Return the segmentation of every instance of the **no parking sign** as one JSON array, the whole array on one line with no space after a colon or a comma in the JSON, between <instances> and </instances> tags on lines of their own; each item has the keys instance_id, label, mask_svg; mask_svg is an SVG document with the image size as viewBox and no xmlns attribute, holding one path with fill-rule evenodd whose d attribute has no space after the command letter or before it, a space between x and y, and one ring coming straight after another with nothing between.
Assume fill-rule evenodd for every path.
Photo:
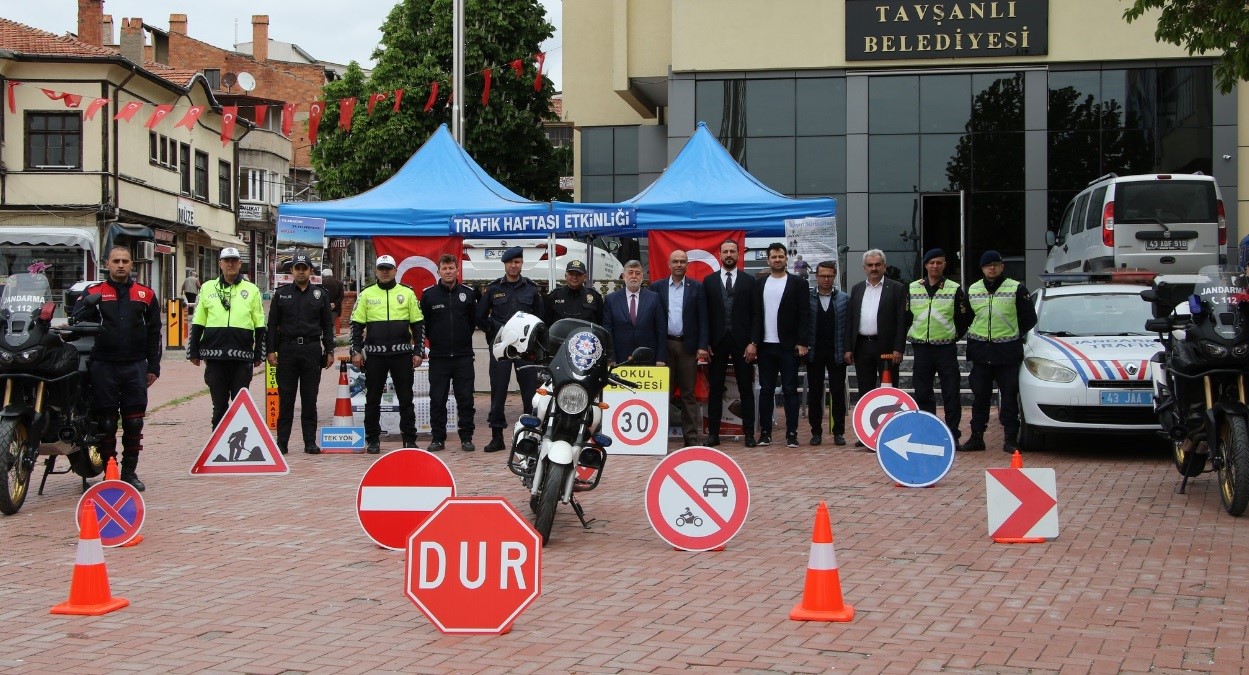
<instances>
[{"instance_id":1,"label":"no parking sign","mask_svg":"<svg viewBox=\"0 0 1249 675\"><path fill-rule=\"evenodd\" d=\"M621 378L639 384L635 392L611 384L604 389L603 401L609 405L602 429L614 440L611 450L611 454L640 455L666 455L668 443L669 405L669 388L668 369L664 367L625 367L614 370Z\"/></svg>"}]
</instances>

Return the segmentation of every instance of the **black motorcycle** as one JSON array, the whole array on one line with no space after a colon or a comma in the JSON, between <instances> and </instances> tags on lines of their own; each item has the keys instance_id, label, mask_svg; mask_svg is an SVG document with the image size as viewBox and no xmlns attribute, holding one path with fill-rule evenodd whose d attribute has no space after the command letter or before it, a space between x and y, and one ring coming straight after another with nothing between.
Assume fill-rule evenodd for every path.
<instances>
[{"instance_id":1,"label":"black motorcycle","mask_svg":"<svg viewBox=\"0 0 1249 675\"><path fill-rule=\"evenodd\" d=\"M1182 478L1177 493L1184 493L1188 479L1206 472L1207 463L1218 475L1222 505L1232 516L1241 516L1249 505L1249 408L1246 391L1249 368L1249 294L1245 290L1245 278L1232 268L1206 267L1194 278L1157 277L1154 288L1142 291L1141 296L1152 304L1154 318L1146 322L1146 329L1160 334L1164 350L1152 358L1155 409L1163 429L1173 444L1173 461Z\"/></svg>"},{"instance_id":2,"label":"black motorcycle","mask_svg":"<svg viewBox=\"0 0 1249 675\"><path fill-rule=\"evenodd\" d=\"M565 319L557 321L548 329L531 317L519 313L501 332L500 336L532 333L524 350L509 349L496 338L496 356L533 362L521 367L538 368L542 382L534 398L532 415L523 415L516 425L508 465L530 491L530 507L536 515L534 524L545 544L549 539L557 507L560 502L571 504L583 527L590 528L575 493L592 490L598 486L612 440L600 432L605 407L601 400L604 386L614 384L632 390L639 385L614 375L609 366L609 356L612 352L612 337L604 327L583 320ZM650 360L651 349L640 347L631 357L630 362Z\"/></svg>"},{"instance_id":3,"label":"black motorcycle","mask_svg":"<svg viewBox=\"0 0 1249 675\"><path fill-rule=\"evenodd\" d=\"M80 323L65 327L51 326L55 307L49 282L41 272L10 275L0 296L0 385L3 389L3 403L0 409L0 514L13 515L22 507L28 494L31 475L40 454L47 455L44 482L49 473L66 473L53 470L57 456L68 456L71 471L83 478L84 489L88 478L97 476L106 468L97 446L98 429L90 416L91 391L87 364L94 338L100 331L99 323ZM87 299L88 304L99 303L98 295Z\"/></svg>"}]
</instances>

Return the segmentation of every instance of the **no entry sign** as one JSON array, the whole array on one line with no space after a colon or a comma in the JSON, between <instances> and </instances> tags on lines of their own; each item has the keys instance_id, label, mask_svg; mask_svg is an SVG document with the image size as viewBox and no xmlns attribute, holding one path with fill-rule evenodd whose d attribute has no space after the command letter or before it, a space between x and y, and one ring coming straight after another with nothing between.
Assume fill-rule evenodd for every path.
<instances>
[{"instance_id":1,"label":"no entry sign","mask_svg":"<svg viewBox=\"0 0 1249 675\"><path fill-rule=\"evenodd\" d=\"M646 510L651 526L664 541L677 548L693 551L704 551L722 547L741 530L749 510L749 487L740 466L729 456L712 448L696 446L674 452L659 463L653 471L647 485L645 496Z\"/></svg>"},{"instance_id":2,"label":"no entry sign","mask_svg":"<svg viewBox=\"0 0 1249 675\"><path fill-rule=\"evenodd\" d=\"M903 390L892 387L879 387L869 392L856 403L852 417L853 426L857 437L868 448L877 450L877 435L888 419L895 413L906 411L919 409L913 398Z\"/></svg>"},{"instance_id":3,"label":"no entry sign","mask_svg":"<svg viewBox=\"0 0 1249 675\"><path fill-rule=\"evenodd\" d=\"M92 499L99 525L101 544L105 547L117 547L125 544L137 536L145 518L145 505L141 495L131 484L118 480L106 480L92 486L83 494L75 511L76 522L80 516L84 500ZM81 530L81 522L75 524Z\"/></svg>"},{"instance_id":4,"label":"no entry sign","mask_svg":"<svg viewBox=\"0 0 1249 675\"><path fill-rule=\"evenodd\" d=\"M391 452L381 457L366 471L361 480L357 496L357 514L361 525L367 535L380 546L394 550L404 550L409 535L444 501L455 494L454 479L448 467L436 456L423 450L405 449Z\"/></svg>"}]
</instances>

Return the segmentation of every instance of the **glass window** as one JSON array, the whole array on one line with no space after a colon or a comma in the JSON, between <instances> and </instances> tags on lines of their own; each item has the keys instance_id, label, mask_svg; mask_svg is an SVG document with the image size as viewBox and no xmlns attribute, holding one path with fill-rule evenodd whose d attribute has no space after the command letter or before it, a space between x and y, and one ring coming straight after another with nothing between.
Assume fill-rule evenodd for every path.
<instances>
[{"instance_id":1,"label":"glass window","mask_svg":"<svg viewBox=\"0 0 1249 675\"><path fill-rule=\"evenodd\" d=\"M1101 169L1095 173L1100 176L1112 172L1122 175L1128 175L1152 172L1155 165L1155 145L1152 130L1104 130L1101 135Z\"/></svg>"},{"instance_id":2,"label":"glass window","mask_svg":"<svg viewBox=\"0 0 1249 675\"><path fill-rule=\"evenodd\" d=\"M581 181L581 201L588 202L616 202L613 176L582 176Z\"/></svg>"},{"instance_id":3,"label":"glass window","mask_svg":"<svg viewBox=\"0 0 1249 675\"><path fill-rule=\"evenodd\" d=\"M970 156L971 136L958 134L926 134L920 137L919 162L920 179L919 190L925 192L955 190L966 190L971 188L971 167L969 162Z\"/></svg>"},{"instance_id":4,"label":"glass window","mask_svg":"<svg viewBox=\"0 0 1249 675\"><path fill-rule=\"evenodd\" d=\"M192 172L191 174L190 146L186 144L179 144L179 169L181 176L181 192L185 194L191 194Z\"/></svg>"},{"instance_id":5,"label":"glass window","mask_svg":"<svg viewBox=\"0 0 1249 675\"><path fill-rule=\"evenodd\" d=\"M203 74L211 91L219 91L221 88L221 73L220 69L204 69Z\"/></svg>"},{"instance_id":6,"label":"glass window","mask_svg":"<svg viewBox=\"0 0 1249 675\"><path fill-rule=\"evenodd\" d=\"M824 136L822 137L800 137L796 139L795 172L795 194L828 195L844 192L846 188L846 141L844 136Z\"/></svg>"},{"instance_id":7,"label":"glass window","mask_svg":"<svg viewBox=\"0 0 1249 675\"><path fill-rule=\"evenodd\" d=\"M194 158L194 196L200 199L208 200L208 157L207 153L200 151L196 151Z\"/></svg>"},{"instance_id":8,"label":"glass window","mask_svg":"<svg viewBox=\"0 0 1249 675\"><path fill-rule=\"evenodd\" d=\"M613 171L613 128L586 128L581 133L581 170L583 175L610 175Z\"/></svg>"},{"instance_id":9,"label":"glass window","mask_svg":"<svg viewBox=\"0 0 1249 675\"><path fill-rule=\"evenodd\" d=\"M1101 155L1099 147L1099 134L1095 131L1051 131L1048 136L1048 161L1049 165L1048 180L1050 190L1058 189L1078 191L1086 187L1089 181L1101 175L1100 169Z\"/></svg>"},{"instance_id":10,"label":"glass window","mask_svg":"<svg viewBox=\"0 0 1249 675\"><path fill-rule=\"evenodd\" d=\"M1212 153L1212 129L1208 128L1179 128L1170 130L1159 138L1157 166L1160 172L1191 173L1200 171L1208 175L1212 173L1213 158Z\"/></svg>"},{"instance_id":11,"label":"glass window","mask_svg":"<svg viewBox=\"0 0 1249 675\"><path fill-rule=\"evenodd\" d=\"M156 132L152 131L149 134L149 158L151 163L158 163L159 156L158 143L160 140Z\"/></svg>"},{"instance_id":12,"label":"glass window","mask_svg":"<svg viewBox=\"0 0 1249 675\"><path fill-rule=\"evenodd\" d=\"M897 77L873 77L869 79L869 134L916 133L919 129L919 89L917 76L899 76Z\"/></svg>"},{"instance_id":13,"label":"glass window","mask_svg":"<svg viewBox=\"0 0 1249 675\"><path fill-rule=\"evenodd\" d=\"M26 117L26 169L82 169L81 138L81 113L76 111L67 113L47 112L27 112Z\"/></svg>"},{"instance_id":14,"label":"glass window","mask_svg":"<svg viewBox=\"0 0 1249 675\"><path fill-rule=\"evenodd\" d=\"M1103 186L1093 190L1089 199L1089 206L1086 213L1084 229L1087 230L1095 229L1102 226L1101 219L1103 214L1105 193L1107 188Z\"/></svg>"},{"instance_id":15,"label":"glass window","mask_svg":"<svg viewBox=\"0 0 1249 675\"><path fill-rule=\"evenodd\" d=\"M791 79L777 80L746 80L746 136L751 137L780 136L793 136L795 132L795 81Z\"/></svg>"},{"instance_id":16,"label":"glass window","mask_svg":"<svg viewBox=\"0 0 1249 675\"><path fill-rule=\"evenodd\" d=\"M846 133L846 124L845 111L846 105L845 82L844 78L805 78L796 80L796 134L800 136L839 135Z\"/></svg>"},{"instance_id":17,"label":"glass window","mask_svg":"<svg viewBox=\"0 0 1249 675\"><path fill-rule=\"evenodd\" d=\"M977 191L1020 190L1024 188L1024 135L1021 131L1014 133L980 133L972 135L972 185Z\"/></svg>"},{"instance_id":18,"label":"glass window","mask_svg":"<svg viewBox=\"0 0 1249 675\"><path fill-rule=\"evenodd\" d=\"M1025 246L1025 198L1023 192L975 192L968 196L968 226L969 240L975 250L972 254L977 260L980 252L991 249L999 251L1007 261L1008 266L1012 261L1008 258L1024 256ZM975 277L979 278L978 266Z\"/></svg>"},{"instance_id":19,"label":"glass window","mask_svg":"<svg viewBox=\"0 0 1249 675\"><path fill-rule=\"evenodd\" d=\"M1064 212L1062 217L1062 221L1058 233L1059 237L1064 239L1070 234L1072 218L1074 211L1074 203L1069 203Z\"/></svg>"},{"instance_id":20,"label":"glass window","mask_svg":"<svg viewBox=\"0 0 1249 675\"><path fill-rule=\"evenodd\" d=\"M903 245L902 233L909 234L916 223L917 196L911 192L903 194L873 194L869 196L868 230L868 244L870 248L879 248L883 250L898 249ZM856 260L852 263L861 268L861 260Z\"/></svg>"},{"instance_id":21,"label":"glass window","mask_svg":"<svg viewBox=\"0 0 1249 675\"><path fill-rule=\"evenodd\" d=\"M1079 196L1076 201L1074 210L1072 216L1072 221L1071 230L1072 234L1077 234L1084 231L1085 217L1089 200L1089 194L1086 193Z\"/></svg>"},{"instance_id":22,"label":"glass window","mask_svg":"<svg viewBox=\"0 0 1249 675\"><path fill-rule=\"evenodd\" d=\"M917 189L919 172L919 135L906 135L894 136L880 135L869 137L869 191L874 192L913 192Z\"/></svg>"},{"instance_id":23,"label":"glass window","mask_svg":"<svg viewBox=\"0 0 1249 675\"><path fill-rule=\"evenodd\" d=\"M746 159L745 168L757 179L774 190L783 194L793 194L795 190L795 138L748 138L746 146Z\"/></svg>"},{"instance_id":24,"label":"glass window","mask_svg":"<svg viewBox=\"0 0 1249 675\"><path fill-rule=\"evenodd\" d=\"M1208 127L1212 125L1211 104L1213 94L1212 71L1209 67L1197 68L1187 67L1157 69L1157 91L1158 125L1160 129L1167 129L1178 126L1189 127Z\"/></svg>"},{"instance_id":25,"label":"glass window","mask_svg":"<svg viewBox=\"0 0 1249 675\"><path fill-rule=\"evenodd\" d=\"M638 177L635 173L634 175L618 175L614 177L613 184L613 197L610 201L616 202L625 200L636 196L639 191L638 184Z\"/></svg>"},{"instance_id":26,"label":"glass window","mask_svg":"<svg viewBox=\"0 0 1249 675\"><path fill-rule=\"evenodd\" d=\"M264 170L244 168L241 173L241 179L239 185L239 200L244 201L261 202L265 201L266 187L266 173Z\"/></svg>"},{"instance_id":27,"label":"glass window","mask_svg":"<svg viewBox=\"0 0 1249 675\"><path fill-rule=\"evenodd\" d=\"M921 76L919 105L920 115L920 131L924 133L960 133L965 131L972 113L971 106L971 77L966 75Z\"/></svg>"},{"instance_id":28,"label":"glass window","mask_svg":"<svg viewBox=\"0 0 1249 675\"><path fill-rule=\"evenodd\" d=\"M1022 131L1024 127L1023 108L1024 104L1023 77L1021 73L1010 74L974 74L971 79L972 95L972 131Z\"/></svg>"},{"instance_id":29,"label":"glass window","mask_svg":"<svg viewBox=\"0 0 1249 675\"><path fill-rule=\"evenodd\" d=\"M161 136L158 138L159 150L159 163L167 167L171 165L170 156L168 149L169 145L167 137Z\"/></svg>"},{"instance_id":30,"label":"glass window","mask_svg":"<svg viewBox=\"0 0 1249 675\"><path fill-rule=\"evenodd\" d=\"M612 174L637 174L639 165L638 156L639 149L638 132L638 127L633 126L629 127L620 127L613 129L614 135L613 145L614 153Z\"/></svg>"},{"instance_id":31,"label":"glass window","mask_svg":"<svg viewBox=\"0 0 1249 675\"><path fill-rule=\"evenodd\" d=\"M706 122L709 131L715 135L720 136L725 107L730 91L730 81L718 80L711 80L707 81L698 81L695 86L695 113L696 121Z\"/></svg>"},{"instance_id":32,"label":"glass window","mask_svg":"<svg viewBox=\"0 0 1249 675\"><path fill-rule=\"evenodd\" d=\"M232 182L231 163L223 161L219 161L218 174L218 202L222 205L227 206L231 206L231 199L232 193L231 184Z\"/></svg>"},{"instance_id":33,"label":"glass window","mask_svg":"<svg viewBox=\"0 0 1249 675\"><path fill-rule=\"evenodd\" d=\"M1100 125L1097 114L1098 106L1100 102L1100 75L1098 71L1071 71L1067 72L1051 72L1049 76L1048 127L1051 132L1063 130L1085 130L1098 129Z\"/></svg>"}]
</instances>

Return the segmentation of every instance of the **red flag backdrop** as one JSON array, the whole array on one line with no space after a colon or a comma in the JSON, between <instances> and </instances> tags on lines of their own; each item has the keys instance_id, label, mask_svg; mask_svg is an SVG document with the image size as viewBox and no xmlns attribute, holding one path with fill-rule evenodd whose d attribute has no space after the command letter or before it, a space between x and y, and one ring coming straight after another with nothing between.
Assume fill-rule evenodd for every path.
<instances>
[{"instance_id":1,"label":"red flag backdrop","mask_svg":"<svg viewBox=\"0 0 1249 675\"><path fill-rule=\"evenodd\" d=\"M711 274L720 270L719 253L721 243L727 239L733 239L738 242L739 252L744 251L745 232L740 230L682 231L661 231L655 230L648 233L649 278L653 281L669 276L667 261L671 252L675 250L686 250L688 257L687 277L699 281ZM741 265L739 256L739 270Z\"/></svg>"},{"instance_id":2,"label":"red flag backdrop","mask_svg":"<svg viewBox=\"0 0 1249 675\"><path fill-rule=\"evenodd\" d=\"M448 253L456 257L457 261L461 258L463 247L463 238L458 236L436 237L411 237L377 236L372 238L376 255L391 255L397 261L397 280L413 289L419 297L424 289L438 282L438 259L443 253Z\"/></svg>"}]
</instances>

